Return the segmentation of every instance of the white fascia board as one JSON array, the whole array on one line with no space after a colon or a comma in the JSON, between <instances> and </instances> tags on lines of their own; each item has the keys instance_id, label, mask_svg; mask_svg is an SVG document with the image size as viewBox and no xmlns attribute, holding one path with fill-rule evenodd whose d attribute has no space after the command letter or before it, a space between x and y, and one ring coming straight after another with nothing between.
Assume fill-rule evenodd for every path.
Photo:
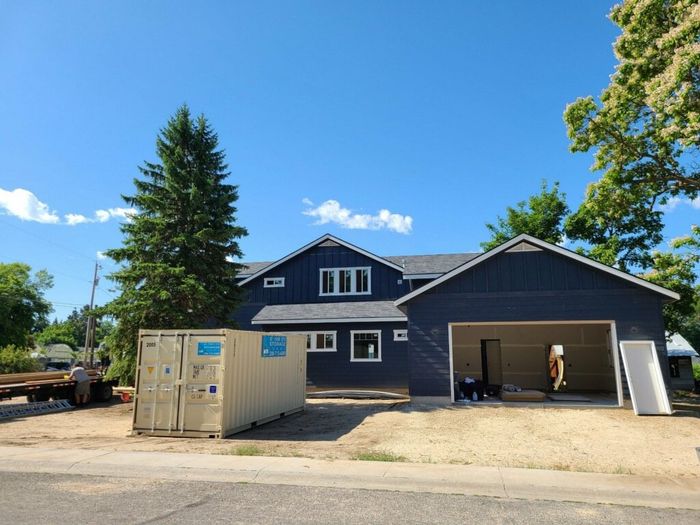
<instances>
[{"instance_id":1,"label":"white fascia board","mask_svg":"<svg viewBox=\"0 0 700 525\"><path fill-rule=\"evenodd\" d=\"M554 252L586 265L623 279L675 300L680 300L680 295L672 291L622 271L603 264L569 250L525 234L522 234L516 237L452 270L441 277L394 301L394 306L399 306L430 289L477 265L523 241Z\"/></svg>"},{"instance_id":2,"label":"white fascia board","mask_svg":"<svg viewBox=\"0 0 700 525\"><path fill-rule=\"evenodd\" d=\"M264 274L296 256L310 249L327 240L331 240L347 248L357 252L369 258L386 265L398 271L403 273L404 268L385 259L351 244L330 234L326 234L319 238L262 269L239 283L239 287Z\"/></svg>"},{"instance_id":3,"label":"white fascia board","mask_svg":"<svg viewBox=\"0 0 700 525\"><path fill-rule=\"evenodd\" d=\"M407 316L401 317L390 317L368 318L335 318L313 319L292 319L284 320L280 319L274 320L252 320L251 324L256 325L279 324L317 324L340 323L360 323L383 322L407 322Z\"/></svg>"}]
</instances>

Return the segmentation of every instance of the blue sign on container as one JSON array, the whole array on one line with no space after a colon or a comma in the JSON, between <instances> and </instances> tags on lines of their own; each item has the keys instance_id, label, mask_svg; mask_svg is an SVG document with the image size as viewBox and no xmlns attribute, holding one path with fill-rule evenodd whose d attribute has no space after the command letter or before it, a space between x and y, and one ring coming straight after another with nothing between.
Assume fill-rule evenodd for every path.
<instances>
[{"instance_id":1,"label":"blue sign on container","mask_svg":"<svg viewBox=\"0 0 700 525\"><path fill-rule=\"evenodd\" d=\"M197 351L197 356L221 356L221 342L198 342Z\"/></svg>"},{"instance_id":2,"label":"blue sign on container","mask_svg":"<svg viewBox=\"0 0 700 525\"><path fill-rule=\"evenodd\" d=\"M286 346L287 336L267 335L262 336L262 357L277 357L286 356Z\"/></svg>"}]
</instances>

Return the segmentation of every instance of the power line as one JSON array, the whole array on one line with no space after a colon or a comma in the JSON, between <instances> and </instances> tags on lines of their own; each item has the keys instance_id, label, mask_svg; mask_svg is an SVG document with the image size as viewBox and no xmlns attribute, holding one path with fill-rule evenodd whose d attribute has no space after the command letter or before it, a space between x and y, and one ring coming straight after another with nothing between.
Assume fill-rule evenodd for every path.
<instances>
[{"instance_id":1,"label":"power line","mask_svg":"<svg viewBox=\"0 0 700 525\"><path fill-rule=\"evenodd\" d=\"M46 243L50 244L76 256L84 258L93 262L95 261L95 257L90 257L65 246L43 237L35 233L4 220L2 220L1 222L24 233L32 236Z\"/></svg>"}]
</instances>

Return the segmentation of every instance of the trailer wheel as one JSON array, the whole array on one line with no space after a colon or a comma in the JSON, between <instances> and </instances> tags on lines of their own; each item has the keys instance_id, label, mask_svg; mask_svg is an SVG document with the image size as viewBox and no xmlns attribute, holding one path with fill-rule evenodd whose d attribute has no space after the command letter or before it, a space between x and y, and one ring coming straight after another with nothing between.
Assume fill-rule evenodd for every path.
<instances>
[{"instance_id":1,"label":"trailer wheel","mask_svg":"<svg viewBox=\"0 0 700 525\"><path fill-rule=\"evenodd\" d=\"M28 403L32 403L36 401L34 394L27 394L26 397Z\"/></svg>"},{"instance_id":2,"label":"trailer wheel","mask_svg":"<svg viewBox=\"0 0 700 525\"><path fill-rule=\"evenodd\" d=\"M42 402L49 401L51 395L47 392L38 392L34 394L34 401L38 402Z\"/></svg>"},{"instance_id":3,"label":"trailer wheel","mask_svg":"<svg viewBox=\"0 0 700 525\"><path fill-rule=\"evenodd\" d=\"M96 400L104 402L110 401L113 395L113 387L109 384L98 384L95 389L95 394Z\"/></svg>"}]
</instances>

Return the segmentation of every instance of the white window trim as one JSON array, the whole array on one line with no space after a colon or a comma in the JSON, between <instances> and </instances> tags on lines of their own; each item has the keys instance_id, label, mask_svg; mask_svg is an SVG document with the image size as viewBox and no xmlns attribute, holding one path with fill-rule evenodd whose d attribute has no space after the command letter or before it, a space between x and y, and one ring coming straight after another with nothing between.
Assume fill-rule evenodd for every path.
<instances>
[{"instance_id":1,"label":"white window trim","mask_svg":"<svg viewBox=\"0 0 700 525\"><path fill-rule=\"evenodd\" d=\"M264 278L264 288L270 288L285 287L285 277L268 277ZM279 281L279 283L275 284L275 281ZM272 282L269 285L268 282Z\"/></svg>"},{"instance_id":2,"label":"white window trim","mask_svg":"<svg viewBox=\"0 0 700 525\"><path fill-rule=\"evenodd\" d=\"M285 332L289 334L311 336L311 348L307 348L307 353L312 353L337 352L338 339L337 336L337 331L324 330L326 331L316 331L294 332ZM334 347L332 348L327 348L319 349L315 348L316 342L315 336L319 334L329 334L333 335Z\"/></svg>"},{"instance_id":3,"label":"white window trim","mask_svg":"<svg viewBox=\"0 0 700 525\"><path fill-rule=\"evenodd\" d=\"M407 329L394 329L393 332L393 340L403 342L408 341L408 338Z\"/></svg>"},{"instance_id":4,"label":"white window trim","mask_svg":"<svg viewBox=\"0 0 700 525\"><path fill-rule=\"evenodd\" d=\"M319 268L319 296L342 296L365 295L371 295L372 282L371 267L365 267L346 267L324 268ZM351 288L357 290L356 275L356 270L367 270L368 274L368 290L363 292L351 292L339 293L339 272L345 270L351 270ZM334 292L323 293L323 271L331 271L335 272L334 285Z\"/></svg>"},{"instance_id":5,"label":"white window trim","mask_svg":"<svg viewBox=\"0 0 700 525\"><path fill-rule=\"evenodd\" d=\"M382 361L381 342L381 330L351 330L350 333L350 362L371 362L373 363ZM365 333L373 334L377 334L378 338L378 346L377 350L378 354L378 359L358 358L354 358L354 338L355 334L367 334Z\"/></svg>"}]
</instances>

